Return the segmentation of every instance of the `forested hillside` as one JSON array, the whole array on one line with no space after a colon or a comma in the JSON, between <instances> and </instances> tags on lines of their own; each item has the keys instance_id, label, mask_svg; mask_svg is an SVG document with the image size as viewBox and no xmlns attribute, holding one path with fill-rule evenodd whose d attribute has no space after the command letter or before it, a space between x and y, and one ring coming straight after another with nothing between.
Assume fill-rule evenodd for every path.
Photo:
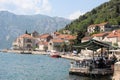
<instances>
[{"instance_id":1,"label":"forested hillside","mask_svg":"<svg viewBox=\"0 0 120 80\"><path fill-rule=\"evenodd\" d=\"M96 24L104 22L108 22L112 25L120 25L120 0L110 0L110 1L103 4L93 9L89 12L88 12L85 14L81 16L77 19L72 22L63 29L64 31L64 29L69 30L70 30L72 34L74 34L78 31L86 32L84 31L86 31L88 26L92 24Z\"/></svg>"}]
</instances>

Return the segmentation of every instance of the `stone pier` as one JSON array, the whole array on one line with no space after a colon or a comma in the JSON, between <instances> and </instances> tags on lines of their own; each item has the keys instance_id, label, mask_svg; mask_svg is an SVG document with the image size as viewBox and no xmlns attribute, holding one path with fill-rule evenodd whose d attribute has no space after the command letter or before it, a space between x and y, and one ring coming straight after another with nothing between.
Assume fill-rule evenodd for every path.
<instances>
[{"instance_id":1,"label":"stone pier","mask_svg":"<svg viewBox=\"0 0 120 80\"><path fill-rule=\"evenodd\" d=\"M120 80L120 60L119 62L115 63L114 67L114 71L113 80Z\"/></svg>"}]
</instances>

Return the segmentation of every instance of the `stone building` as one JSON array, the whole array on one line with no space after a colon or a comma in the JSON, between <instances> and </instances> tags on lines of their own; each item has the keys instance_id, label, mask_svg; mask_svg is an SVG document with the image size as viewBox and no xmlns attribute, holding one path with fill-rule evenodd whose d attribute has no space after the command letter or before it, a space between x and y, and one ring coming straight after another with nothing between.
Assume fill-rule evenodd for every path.
<instances>
[{"instance_id":1,"label":"stone building","mask_svg":"<svg viewBox=\"0 0 120 80\"><path fill-rule=\"evenodd\" d=\"M27 34L24 34L20 36L13 42L12 46L13 44L13 49L16 50L34 50L35 44L35 40L31 35Z\"/></svg>"}]
</instances>

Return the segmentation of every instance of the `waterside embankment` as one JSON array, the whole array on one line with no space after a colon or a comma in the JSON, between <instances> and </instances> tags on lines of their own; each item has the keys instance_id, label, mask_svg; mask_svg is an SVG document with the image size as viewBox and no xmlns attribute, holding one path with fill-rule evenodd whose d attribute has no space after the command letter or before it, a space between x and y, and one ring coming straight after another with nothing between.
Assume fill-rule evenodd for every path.
<instances>
[{"instance_id":1,"label":"waterside embankment","mask_svg":"<svg viewBox=\"0 0 120 80\"><path fill-rule=\"evenodd\" d=\"M73 55L69 53L70 54L65 53L67 54L63 54L63 52L60 52L61 59L62 58L73 60L79 60L83 59L78 56ZM51 52L39 51L25 51L23 52L27 54L28 52L32 54L36 54L45 55L49 55L50 53ZM16 53L20 54L24 51L20 50L12 50L8 49L4 49L0 51L0 52L9 53Z\"/></svg>"},{"instance_id":2,"label":"waterside embankment","mask_svg":"<svg viewBox=\"0 0 120 80\"><path fill-rule=\"evenodd\" d=\"M23 53L23 50L12 50L8 49L4 49L0 51L0 52L9 53L15 53L22 54L20 53L29 54L29 53L32 54L45 55L49 55L50 53L51 52L39 51L24 51ZM70 53L68 53L64 54L63 52L59 52L62 59L63 58L73 60L83 60L85 57L84 58L79 56L73 55ZM86 58L88 58L87 56Z\"/></svg>"},{"instance_id":3,"label":"waterside embankment","mask_svg":"<svg viewBox=\"0 0 120 80\"><path fill-rule=\"evenodd\" d=\"M118 63L115 63L114 67L114 71L113 80L120 80L120 62L116 62Z\"/></svg>"}]
</instances>

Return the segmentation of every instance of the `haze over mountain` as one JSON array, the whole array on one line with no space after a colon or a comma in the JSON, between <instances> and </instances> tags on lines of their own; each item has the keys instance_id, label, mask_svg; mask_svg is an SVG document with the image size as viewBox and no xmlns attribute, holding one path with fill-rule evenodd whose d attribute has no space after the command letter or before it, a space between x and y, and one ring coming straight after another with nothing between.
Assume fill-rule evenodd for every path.
<instances>
[{"instance_id":1,"label":"haze over mountain","mask_svg":"<svg viewBox=\"0 0 120 80\"><path fill-rule=\"evenodd\" d=\"M25 33L26 29L29 32L38 31L40 33L48 33L53 32L60 29L65 27L65 26L71 22L70 20L58 17L51 17L43 15L38 14L36 15L18 15L11 13L7 11L0 11L0 48L10 48L11 45L15 38L21 34Z\"/></svg>"}]
</instances>

